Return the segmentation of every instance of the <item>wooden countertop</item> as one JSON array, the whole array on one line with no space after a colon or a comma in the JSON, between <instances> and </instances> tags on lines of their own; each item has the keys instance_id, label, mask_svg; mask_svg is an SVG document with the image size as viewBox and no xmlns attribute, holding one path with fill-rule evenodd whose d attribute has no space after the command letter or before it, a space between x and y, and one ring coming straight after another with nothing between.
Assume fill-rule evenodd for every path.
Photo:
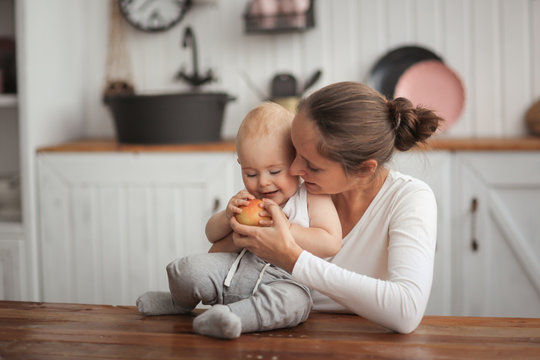
<instances>
[{"instance_id":1,"label":"wooden countertop","mask_svg":"<svg viewBox=\"0 0 540 360\"><path fill-rule=\"evenodd\" d=\"M142 152L235 152L235 147L233 140L214 143L194 144L162 145L142 145L120 144L112 139L84 139L61 144L39 148L37 152L133 152L137 153ZM529 151L540 150L540 137L523 137L521 138L435 138L431 140L425 145L418 147L424 150L469 151Z\"/></svg>"},{"instance_id":2,"label":"wooden countertop","mask_svg":"<svg viewBox=\"0 0 540 360\"><path fill-rule=\"evenodd\" d=\"M142 317L134 306L121 306L39 303L0 301L0 359L228 359L266 359L270 360L333 359L347 360L357 358L394 359L538 359L540 352L540 319L522 318L437 317L426 316L415 332L405 335L395 333L355 315L313 313L306 322L295 328L241 335L239 339L228 341L201 336L192 332L191 324L194 315Z\"/></svg>"},{"instance_id":3,"label":"wooden countertop","mask_svg":"<svg viewBox=\"0 0 540 360\"><path fill-rule=\"evenodd\" d=\"M39 148L37 152L132 152L136 153L145 152L235 152L235 146L234 141L227 141L212 143L190 144L143 145L129 144L121 144L112 139L83 139L56 145Z\"/></svg>"}]
</instances>

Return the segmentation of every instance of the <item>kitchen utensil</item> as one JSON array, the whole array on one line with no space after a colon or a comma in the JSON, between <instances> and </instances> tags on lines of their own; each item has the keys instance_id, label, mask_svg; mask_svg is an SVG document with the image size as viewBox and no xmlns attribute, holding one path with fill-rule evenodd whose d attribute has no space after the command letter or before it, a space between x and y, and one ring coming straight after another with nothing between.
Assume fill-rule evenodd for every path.
<instances>
[{"instance_id":1,"label":"kitchen utensil","mask_svg":"<svg viewBox=\"0 0 540 360\"><path fill-rule=\"evenodd\" d=\"M240 74L244 80L251 91L258 97L260 101L264 101L268 99L265 93L256 85L250 77L245 71L239 70Z\"/></svg>"},{"instance_id":2,"label":"kitchen utensil","mask_svg":"<svg viewBox=\"0 0 540 360\"><path fill-rule=\"evenodd\" d=\"M282 106L293 113L296 113L299 101L299 97L295 96L291 97L275 98L272 101Z\"/></svg>"},{"instance_id":3,"label":"kitchen utensil","mask_svg":"<svg viewBox=\"0 0 540 360\"><path fill-rule=\"evenodd\" d=\"M107 96L112 96L122 94L132 94L135 92L130 57L127 48L125 29L120 9L116 1L110 0L109 31L105 80L105 85L103 89L103 95L104 101Z\"/></svg>"},{"instance_id":4,"label":"kitchen utensil","mask_svg":"<svg viewBox=\"0 0 540 360\"><path fill-rule=\"evenodd\" d=\"M394 90L398 80L405 70L415 63L426 60L437 60L442 62L442 58L430 50L419 46L403 46L390 51L377 61L369 73L369 78L367 82L370 86L379 91L389 99L394 99Z\"/></svg>"},{"instance_id":5,"label":"kitchen utensil","mask_svg":"<svg viewBox=\"0 0 540 360\"><path fill-rule=\"evenodd\" d=\"M279 12L279 4L278 0L253 0L249 10L251 15L255 17L257 22L258 26L262 28L273 28L276 26L277 16Z\"/></svg>"},{"instance_id":6,"label":"kitchen utensil","mask_svg":"<svg viewBox=\"0 0 540 360\"><path fill-rule=\"evenodd\" d=\"M219 92L212 93L208 92L187 92L181 93L150 95L132 95L128 94L106 97L106 102L113 114L118 141L122 143L139 144L165 144L215 142L221 140L221 129L225 107L228 102L236 99L227 94Z\"/></svg>"},{"instance_id":7,"label":"kitchen utensil","mask_svg":"<svg viewBox=\"0 0 540 360\"><path fill-rule=\"evenodd\" d=\"M297 83L296 79L293 75L286 73L276 74L272 80L271 99L278 98L292 97L297 95Z\"/></svg>"},{"instance_id":8,"label":"kitchen utensil","mask_svg":"<svg viewBox=\"0 0 540 360\"><path fill-rule=\"evenodd\" d=\"M19 221L21 217L21 205L20 182L19 175L0 176L0 222L6 221L8 222L15 221Z\"/></svg>"},{"instance_id":9,"label":"kitchen utensil","mask_svg":"<svg viewBox=\"0 0 540 360\"><path fill-rule=\"evenodd\" d=\"M305 13L309 9L310 5L310 0L279 0L279 10L280 14L284 17L288 24L294 27L300 27L305 26L306 22L306 18Z\"/></svg>"},{"instance_id":10,"label":"kitchen utensil","mask_svg":"<svg viewBox=\"0 0 540 360\"><path fill-rule=\"evenodd\" d=\"M439 130L441 132L447 129L457 121L464 107L465 101L465 91L462 83L457 74L442 62L435 60L428 60L419 62L409 67L400 77L395 87L394 96L407 98L415 105L421 105L433 110L440 116L445 119Z\"/></svg>"},{"instance_id":11,"label":"kitchen utensil","mask_svg":"<svg viewBox=\"0 0 540 360\"><path fill-rule=\"evenodd\" d=\"M302 92L301 91L300 96L303 96L320 78L322 74L322 70L318 69L319 70L316 70L306 82L304 85Z\"/></svg>"},{"instance_id":12,"label":"kitchen utensil","mask_svg":"<svg viewBox=\"0 0 540 360\"><path fill-rule=\"evenodd\" d=\"M540 135L540 100L537 100L527 111L525 115L525 122L530 133L534 135Z\"/></svg>"},{"instance_id":13,"label":"kitchen utensil","mask_svg":"<svg viewBox=\"0 0 540 360\"><path fill-rule=\"evenodd\" d=\"M2 73L0 87L0 93L17 93L16 66L15 43L14 38L5 37L0 37L0 70Z\"/></svg>"}]
</instances>

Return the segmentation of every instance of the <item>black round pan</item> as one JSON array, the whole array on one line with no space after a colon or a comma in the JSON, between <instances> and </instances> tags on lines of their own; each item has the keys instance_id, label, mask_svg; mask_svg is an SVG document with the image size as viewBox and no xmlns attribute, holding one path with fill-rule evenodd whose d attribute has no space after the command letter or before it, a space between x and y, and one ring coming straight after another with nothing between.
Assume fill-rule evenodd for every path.
<instances>
[{"instance_id":1,"label":"black round pan","mask_svg":"<svg viewBox=\"0 0 540 360\"><path fill-rule=\"evenodd\" d=\"M393 99L395 87L401 75L411 66L418 62L428 60L435 60L443 62L442 58L428 49L417 46L404 46L391 50L379 59L370 71L368 84L372 87L380 92L389 99Z\"/></svg>"}]
</instances>

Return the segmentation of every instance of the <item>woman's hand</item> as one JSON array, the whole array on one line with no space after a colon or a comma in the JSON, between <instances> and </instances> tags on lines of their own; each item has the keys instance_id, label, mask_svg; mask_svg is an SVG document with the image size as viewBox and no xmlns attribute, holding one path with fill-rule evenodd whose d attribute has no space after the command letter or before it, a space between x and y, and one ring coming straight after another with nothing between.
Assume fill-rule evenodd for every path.
<instances>
[{"instance_id":1,"label":"woman's hand","mask_svg":"<svg viewBox=\"0 0 540 360\"><path fill-rule=\"evenodd\" d=\"M233 238L234 244L238 247L244 247L262 259L291 272L299 256L303 250L294 240L289 228L289 221L276 203L265 198L264 205L266 210L272 218L272 225L263 227L242 225L232 216L230 223L233 230Z\"/></svg>"}]
</instances>

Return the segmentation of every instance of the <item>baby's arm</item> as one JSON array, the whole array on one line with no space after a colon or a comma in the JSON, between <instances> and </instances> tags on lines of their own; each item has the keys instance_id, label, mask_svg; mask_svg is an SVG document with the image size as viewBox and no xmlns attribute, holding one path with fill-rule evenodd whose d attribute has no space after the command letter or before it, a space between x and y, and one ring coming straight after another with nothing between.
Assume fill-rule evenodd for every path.
<instances>
[{"instance_id":1,"label":"baby's arm","mask_svg":"<svg viewBox=\"0 0 540 360\"><path fill-rule=\"evenodd\" d=\"M290 230L297 244L305 250L319 257L324 258L334 256L341 248L342 233L340 221L334 205L329 195L316 195L308 193L307 198L307 203L310 222L310 227L306 228L296 224L291 224Z\"/></svg>"},{"instance_id":2,"label":"baby's arm","mask_svg":"<svg viewBox=\"0 0 540 360\"><path fill-rule=\"evenodd\" d=\"M254 199L254 196L249 193L245 190L242 190L231 198L225 210L223 210L211 216L206 225L205 232L208 240L212 243L214 243L225 238L232 233L230 222L231 217L242 211L239 207L248 205L247 199Z\"/></svg>"}]
</instances>

